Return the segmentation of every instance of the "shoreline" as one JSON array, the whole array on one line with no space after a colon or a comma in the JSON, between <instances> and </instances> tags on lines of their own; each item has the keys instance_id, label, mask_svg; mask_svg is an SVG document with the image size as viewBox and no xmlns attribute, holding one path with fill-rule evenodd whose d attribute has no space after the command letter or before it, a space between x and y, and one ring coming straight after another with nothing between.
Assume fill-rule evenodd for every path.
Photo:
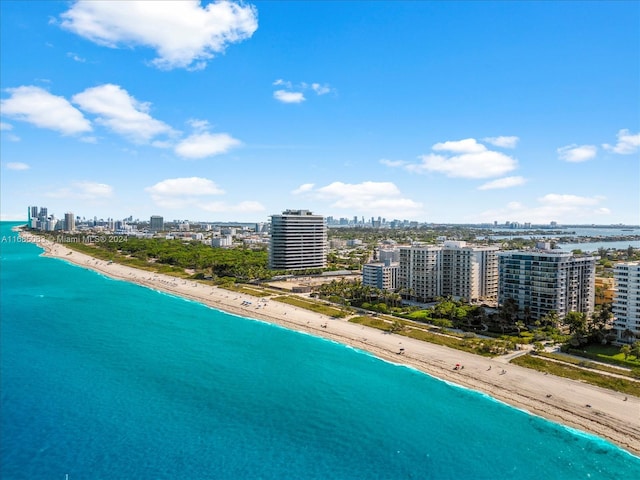
<instances>
[{"instance_id":1,"label":"shoreline","mask_svg":"<svg viewBox=\"0 0 640 480\"><path fill-rule=\"evenodd\" d=\"M487 395L508 405L552 421L607 440L640 458L640 398L517 366L507 363L511 355L489 358L381 331L272 300L239 293L212 286L97 259L53 242L40 242L36 244L44 249L43 256L61 259L81 267L98 272L114 279L122 280L191 300L228 313L265 322L330 340L364 351L383 360L413 368L434 377ZM452 369L457 363L465 367L461 370Z\"/></svg>"}]
</instances>

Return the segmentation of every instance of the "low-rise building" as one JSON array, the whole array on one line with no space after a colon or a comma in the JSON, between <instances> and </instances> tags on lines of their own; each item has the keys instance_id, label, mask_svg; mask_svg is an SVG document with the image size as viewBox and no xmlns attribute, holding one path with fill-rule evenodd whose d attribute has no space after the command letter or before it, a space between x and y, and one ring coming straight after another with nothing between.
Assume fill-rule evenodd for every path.
<instances>
[{"instance_id":1,"label":"low-rise building","mask_svg":"<svg viewBox=\"0 0 640 480\"><path fill-rule=\"evenodd\" d=\"M364 264L362 270L362 285L374 287L383 290L391 291L395 290L397 286L398 264L397 262L385 261L387 262L379 262Z\"/></svg>"}]
</instances>

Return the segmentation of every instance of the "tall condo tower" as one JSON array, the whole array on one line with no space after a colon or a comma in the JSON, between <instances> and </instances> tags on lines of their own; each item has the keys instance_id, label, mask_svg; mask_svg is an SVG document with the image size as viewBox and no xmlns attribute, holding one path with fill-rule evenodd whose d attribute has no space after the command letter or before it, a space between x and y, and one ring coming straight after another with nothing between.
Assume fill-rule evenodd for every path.
<instances>
[{"instance_id":1,"label":"tall condo tower","mask_svg":"<svg viewBox=\"0 0 640 480\"><path fill-rule=\"evenodd\" d=\"M616 342L621 343L632 343L640 337L640 262L617 263L614 268L614 274L615 290L613 303L614 329L616 332Z\"/></svg>"},{"instance_id":2,"label":"tall condo tower","mask_svg":"<svg viewBox=\"0 0 640 480\"><path fill-rule=\"evenodd\" d=\"M64 223L65 227L65 231L69 231L70 232L75 231L75 218L73 213L69 212L66 212L64 218L65 218Z\"/></svg>"},{"instance_id":3,"label":"tall condo tower","mask_svg":"<svg viewBox=\"0 0 640 480\"><path fill-rule=\"evenodd\" d=\"M150 217L150 230L156 232L163 231L164 229L164 221L162 216L157 216L155 215Z\"/></svg>"},{"instance_id":4,"label":"tall condo tower","mask_svg":"<svg viewBox=\"0 0 640 480\"><path fill-rule=\"evenodd\" d=\"M596 256L575 256L571 253L551 250L539 250L535 251L511 251L498 253L499 264L498 303L502 304L509 298L515 300L520 310L520 317L527 308L531 319L539 319L551 311L555 311L562 320L569 312L574 311L589 314L593 313L595 294L595 268Z\"/></svg>"},{"instance_id":5,"label":"tall condo tower","mask_svg":"<svg viewBox=\"0 0 640 480\"><path fill-rule=\"evenodd\" d=\"M320 215L315 215L307 210L286 210L281 215L271 215L271 234L269 250L269 268L277 270L297 270L321 268L325 268L327 264L327 229L324 217Z\"/></svg>"}]
</instances>

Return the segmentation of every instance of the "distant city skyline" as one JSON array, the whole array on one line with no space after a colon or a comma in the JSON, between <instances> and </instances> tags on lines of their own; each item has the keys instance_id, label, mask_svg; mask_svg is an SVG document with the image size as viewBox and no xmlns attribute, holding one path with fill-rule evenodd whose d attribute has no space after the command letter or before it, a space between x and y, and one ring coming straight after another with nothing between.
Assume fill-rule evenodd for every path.
<instances>
[{"instance_id":1,"label":"distant city skyline","mask_svg":"<svg viewBox=\"0 0 640 480\"><path fill-rule=\"evenodd\" d=\"M575 225L640 224L640 90L640 3L636 2L226 2L105 2L78 1L24 2L8 0L0 3L0 102L0 220L26 220L26 205L45 205L61 219L70 210L79 216L185 219L203 222L260 222L288 209L305 209L325 217L400 220L444 224L516 223Z\"/></svg>"},{"instance_id":2,"label":"distant city skyline","mask_svg":"<svg viewBox=\"0 0 640 480\"><path fill-rule=\"evenodd\" d=\"M342 226L397 227L401 228L413 225L470 225L499 228L522 229L549 228L578 226L617 227L638 227L640 224L563 224L553 221L547 224L537 224L529 222L487 222L462 224L451 222L422 222L405 219L389 219L379 216L373 216L369 218L356 216L339 218L317 214L323 218L328 226ZM253 221L225 220L203 220L195 218L171 218L158 214L152 215L147 218L140 218L130 215L125 217L114 215L99 217L95 215L80 215L68 210L61 216L46 206L29 205L27 209L25 220L53 218L66 224L70 214L75 222L85 223L98 222L103 223L112 222L130 224L152 224L154 219L170 225L183 223L204 224L227 224L231 223L244 224L267 224L273 216L280 216L280 212L263 219ZM306 209L295 209L304 211ZM315 215L315 211L310 213Z\"/></svg>"}]
</instances>

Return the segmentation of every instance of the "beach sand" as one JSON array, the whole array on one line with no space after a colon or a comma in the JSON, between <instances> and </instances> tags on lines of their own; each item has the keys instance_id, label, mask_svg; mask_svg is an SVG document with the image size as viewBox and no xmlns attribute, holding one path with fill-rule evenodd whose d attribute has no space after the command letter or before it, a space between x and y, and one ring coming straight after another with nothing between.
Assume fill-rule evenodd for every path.
<instances>
[{"instance_id":1,"label":"beach sand","mask_svg":"<svg viewBox=\"0 0 640 480\"><path fill-rule=\"evenodd\" d=\"M59 258L114 278L136 283L147 287L193 300L226 312L264 321L325 338L366 351L382 359L409 366L433 376L489 395L510 405L570 427L591 433L608 440L640 457L640 398L517 366L508 363L510 356L488 358L420 341L356 324L343 319L335 319L276 301L237 293L216 287L103 261L69 249L58 243L39 243L45 250L44 255ZM453 370L456 364L463 365L463 369Z\"/></svg>"}]
</instances>

